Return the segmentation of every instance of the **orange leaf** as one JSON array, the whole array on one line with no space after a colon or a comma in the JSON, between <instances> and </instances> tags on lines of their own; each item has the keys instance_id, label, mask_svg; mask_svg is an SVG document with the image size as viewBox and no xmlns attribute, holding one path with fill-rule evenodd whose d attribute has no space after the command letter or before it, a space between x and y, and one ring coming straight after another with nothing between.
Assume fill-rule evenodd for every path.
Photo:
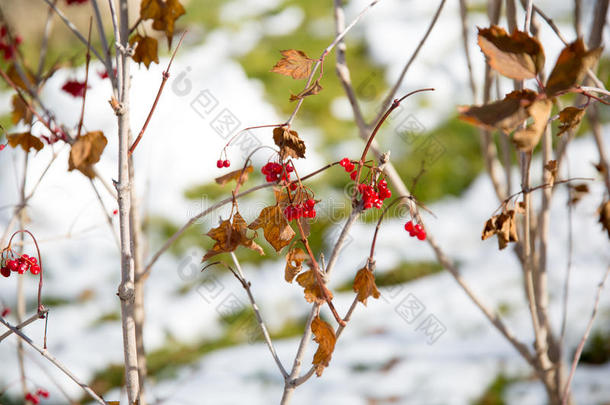
<instances>
[{"instance_id":1,"label":"orange leaf","mask_svg":"<svg viewBox=\"0 0 610 405\"><path fill-rule=\"evenodd\" d=\"M218 254L234 251L240 244L263 255L264 253L261 247L253 241L254 237L250 238L246 235L247 229L247 224L238 211L233 217L233 221L226 220L222 221L218 227L210 230L206 235L216 241L212 248L206 253L202 260L202 262Z\"/></svg>"},{"instance_id":2,"label":"orange leaf","mask_svg":"<svg viewBox=\"0 0 610 405\"><path fill-rule=\"evenodd\" d=\"M285 280L291 284L296 275L300 272L302 268L302 264L308 257L306 253L302 249L298 248L294 248L288 252L286 257L285 276Z\"/></svg>"},{"instance_id":3,"label":"orange leaf","mask_svg":"<svg viewBox=\"0 0 610 405\"><path fill-rule=\"evenodd\" d=\"M598 60L602 52L602 48L598 48L588 51L586 51L584 42L582 38L578 39L564 48L560 54L554 67L546 83L546 95L553 96L562 91L569 89L578 84L582 81L588 69L592 67Z\"/></svg>"},{"instance_id":4,"label":"orange leaf","mask_svg":"<svg viewBox=\"0 0 610 405\"><path fill-rule=\"evenodd\" d=\"M328 366L334 350L336 342L336 335L334 330L331 325L321 319L318 315L312 322L311 327L312 332L314 335L314 340L319 344L314 356L312 363L315 367L316 374L318 377L322 375L324 368Z\"/></svg>"},{"instance_id":5,"label":"orange leaf","mask_svg":"<svg viewBox=\"0 0 610 405\"><path fill-rule=\"evenodd\" d=\"M14 148L21 146L24 151L29 152L32 148L39 152L44 146L41 140L28 132L12 134L7 135L7 140L9 145Z\"/></svg>"},{"instance_id":6,"label":"orange leaf","mask_svg":"<svg viewBox=\"0 0 610 405\"><path fill-rule=\"evenodd\" d=\"M323 88L320 84L318 78L315 82L305 89L296 95L291 95L290 97L290 101L295 101L306 97L309 96L318 94Z\"/></svg>"},{"instance_id":7,"label":"orange leaf","mask_svg":"<svg viewBox=\"0 0 610 405\"><path fill-rule=\"evenodd\" d=\"M380 295L375 282L375 278L373 273L366 266L358 271L355 277L353 285L353 289L357 294L357 299L365 305L366 305L368 297L373 296L376 300Z\"/></svg>"},{"instance_id":8,"label":"orange leaf","mask_svg":"<svg viewBox=\"0 0 610 405\"><path fill-rule=\"evenodd\" d=\"M90 132L78 138L72 145L69 157L69 171L76 169L80 171L86 176L92 179L96 176L93 170L93 165L98 162L107 144L107 140L102 131L93 131L95 132Z\"/></svg>"},{"instance_id":9,"label":"orange leaf","mask_svg":"<svg viewBox=\"0 0 610 405\"><path fill-rule=\"evenodd\" d=\"M265 207L260 213L258 218L250 224L248 228L254 230L261 228L263 228L265 238L274 248L278 252L284 247L289 244L295 235L295 233L288 223L281 209L277 204L273 206Z\"/></svg>"},{"instance_id":10,"label":"orange leaf","mask_svg":"<svg viewBox=\"0 0 610 405\"><path fill-rule=\"evenodd\" d=\"M147 36L143 37L138 34L136 34L130 38L129 42L133 47L133 44L137 42L137 44L132 57L133 60L138 63L144 63L147 70L152 62L159 63L158 54L158 41L154 38Z\"/></svg>"},{"instance_id":11,"label":"orange leaf","mask_svg":"<svg viewBox=\"0 0 610 405\"><path fill-rule=\"evenodd\" d=\"M525 128L517 131L515 133L512 140L519 150L526 152L532 151L538 143L546 127L550 114L552 106L552 102L548 99L543 99L534 101L526 110L529 117L533 118L533 123Z\"/></svg>"},{"instance_id":12,"label":"orange leaf","mask_svg":"<svg viewBox=\"0 0 610 405\"><path fill-rule=\"evenodd\" d=\"M273 138L275 143L280 149L280 157L285 160L287 157L298 158L304 158L306 147L304 141L300 139L298 133L287 126L283 127L276 127L273 131Z\"/></svg>"},{"instance_id":13,"label":"orange leaf","mask_svg":"<svg viewBox=\"0 0 610 405\"><path fill-rule=\"evenodd\" d=\"M222 186L231 181L235 180L238 185L240 185L246 182L248 178L248 174L252 172L254 167L249 166L244 169L239 169L226 174L215 179L216 183Z\"/></svg>"},{"instance_id":14,"label":"orange leaf","mask_svg":"<svg viewBox=\"0 0 610 405\"><path fill-rule=\"evenodd\" d=\"M11 103L13 108L11 116L12 123L16 125L19 121L23 120L24 123L30 123L32 116L32 112L28 108L19 95L16 94L12 96Z\"/></svg>"},{"instance_id":15,"label":"orange leaf","mask_svg":"<svg viewBox=\"0 0 610 405\"><path fill-rule=\"evenodd\" d=\"M323 293L317 281L317 279L313 269L311 269L297 276L296 281L300 285L304 288L304 293L306 301L312 303L321 303L325 302L325 298ZM332 300L332 294L325 286L321 286L326 290L326 292Z\"/></svg>"},{"instance_id":16,"label":"orange leaf","mask_svg":"<svg viewBox=\"0 0 610 405\"><path fill-rule=\"evenodd\" d=\"M294 79L303 79L309 77L314 60L309 58L303 51L292 49L280 51L283 57L275 64L271 70L273 72L292 77Z\"/></svg>"},{"instance_id":17,"label":"orange leaf","mask_svg":"<svg viewBox=\"0 0 610 405\"><path fill-rule=\"evenodd\" d=\"M569 106L560 111L559 116L560 125L559 126L559 131L556 136L560 136L564 133L572 129L575 129L580 123L585 113L585 110L580 108Z\"/></svg>"},{"instance_id":18,"label":"orange leaf","mask_svg":"<svg viewBox=\"0 0 610 405\"><path fill-rule=\"evenodd\" d=\"M179 17L185 14L185 10L181 3L177 0L142 0L140 4L140 17L142 20L153 19L152 29L159 31L164 31L168 40L168 45L171 46L174 30L175 22Z\"/></svg>"},{"instance_id":19,"label":"orange leaf","mask_svg":"<svg viewBox=\"0 0 610 405\"><path fill-rule=\"evenodd\" d=\"M489 28L479 29L478 39L478 43L481 49L487 58L489 65L503 75L512 79L521 80L533 78L544 69L545 57L543 47L537 39L529 36L527 33L516 30L510 36L503 28L496 26L492 26Z\"/></svg>"}]
</instances>

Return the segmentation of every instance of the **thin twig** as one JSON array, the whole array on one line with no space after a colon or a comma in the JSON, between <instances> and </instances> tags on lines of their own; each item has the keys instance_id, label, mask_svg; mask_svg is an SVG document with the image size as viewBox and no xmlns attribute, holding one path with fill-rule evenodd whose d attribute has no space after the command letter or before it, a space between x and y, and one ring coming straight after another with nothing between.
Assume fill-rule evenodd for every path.
<instances>
[{"instance_id":1,"label":"thin twig","mask_svg":"<svg viewBox=\"0 0 610 405\"><path fill-rule=\"evenodd\" d=\"M32 340L15 327L13 326L2 317L0 317L0 322L14 333L21 339L47 359L61 371L78 385L98 403L104 405L109 405L85 383L81 381L60 362L46 350L43 349L34 344Z\"/></svg>"},{"instance_id":2,"label":"thin twig","mask_svg":"<svg viewBox=\"0 0 610 405\"><path fill-rule=\"evenodd\" d=\"M23 321L19 324L15 326L15 329L21 330L30 324L39 319L41 319L41 316L46 316L48 310L46 309L39 313L38 312L30 316L30 317ZM0 336L0 342L13 333L13 332L14 331L10 330Z\"/></svg>"},{"instance_id":3,"label":"thin twig","mask_svg":"<svg viewBox=\"0 0 610 405\"><path fill-rule=\"evenodd\" d=\"M577 347L572 364L570 373L565 386L562 398L562 405L566 405L569 397L571 383L581 356L586 341L591 331L598 310L601 294L606 280L610 272L610 266L609 266L598 286L596 297L592 313L584 333Z\"/></svg>"},{"instance_id":4,"label":"thin twig","mask_svg":"<svg viewBox=\"0 0 610 405\"><path fill-rule=\"evenodd\" d=\"M88 46L87 45L85 76L82 105L81 110L77 131L76 139L80 138L84 118L86 99L88 83L89 75L89 66L91 57L90 54L90 46L92 23L92 19L90 19L89 26L87 42Z\"/></svg>"},{"instance_id":5,"label":"thin twig","mask_svg":"<svg viewBox=\"0 0 610 405\"><path fill-rule=\"evenodd\" d=\"M240 264L234 252L231 252L230 254L234 264L235 264L240 281L247 293L258 323L268 348L278 367L283 377L287 379L288 374L281 362L274 347L269 333L253 295L251 289L251 284L245 277Z\"/></svg>"},{"instance_id":6,"label":"thin twig","mask_svg":"<svg viewBox=\"0 0 610 405\"><path fill-rule=\"evenodd\" d=\"M377 116L372 122L372 124L378 123L385 111L390 105L392 101L399 89L409 68L416 58L428 38L438 19L447 0L441 0L441 1L423 37L420 41L412 55L410 57L394 85L386 97L380 108L380 111Z\"/></svg>"},{"instance_id":7,"label":"thin twig","mask_svg":"<svg viewBox=\"0 0 610 405\"><path fill-rule=\"evenodd\" d=\"M185 36L188 31L184 31L184 32L180 38L178 45L176 46L167 66L166 70L162 72L162 81L159 88L156 96L152 106L146 119L144 124L137 137L129 149L129 155L133 154L134 151L137 146L142 138L153 115L166 83L170 76L170 69L177 52L180 47Z\"/></svg>"}]
</instances>

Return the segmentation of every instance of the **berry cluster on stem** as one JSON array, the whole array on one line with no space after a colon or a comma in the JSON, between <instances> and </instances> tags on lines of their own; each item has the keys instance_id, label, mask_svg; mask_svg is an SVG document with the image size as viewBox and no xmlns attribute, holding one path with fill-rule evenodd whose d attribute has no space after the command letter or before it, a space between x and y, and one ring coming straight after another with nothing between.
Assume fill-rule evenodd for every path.
<instances>
[{"instance_id":1,"label":"berry cluster on stem","mask_svg":"<svg viewBox=\"0 0 610 405\"><path fill-rule=\"evenodd\" d=\"M261 168L261 172L266 178L266 182L286 182L290 181L290 177L292 172L294 171L294 167L290 164L282 164L274 162L269 162ZM296 188L291 185L292 190Z\"/></svg>"},{"instance_id":2,"label":"berry cluster on stem","mask_svg":"<svg viewBox=\"0 0 610 405\"><path fill-rule=\"evenodd\" d=\"M49 397L49 392L43 389L39 389L34 393L29 392L25 395L24 399L26 402L30 402L35 405L38 405L40 402L40 397L45 398L45 399Z\"/></svg>"},{"instance_id":3,"label":"berry cluster on stem","mask_svg":"<svg viewBox=\"0 0 610 405\"><path fill-rule=\"evenodd\" d=\"M15 55L17 48L22 42L22 38L18 35L13 38L10 37L7 26L5 25L0 27L0 51L2 51L4 60L9 61L13 59Z\"/></svg>"},{"instance_id":4,"label":"berry cluster on stem","mask_svg":"<svg viewBox=\"0 0 610 405\"><path fill-rule=\"evenodd\" d=\"M300 204L287 206L284 210L284 214L289 222L303 217L306 218L315 218L316 216L315 204L318 203L312 199L307 199L306 201Z\"/></svg>"},{"instance_id":5,"label":"berry cluster on stem","mask_svg":"<svg viewBox=\"0 0 610 405\"><path fill-rule=\"evenodd\" d=\"M6 260L5 264L0 268L0 274L5 277L9 277L12 272L16 272L19 274L23 274L29 270L33 275L38 275L41 270L36 258L24 254L16 258Z\"/></svg>"},{"instance_id":6,"label":"berry cluster on stem","mask_svg":"<svg viewBox=\"0 0 610 405\"><path fill-rule=\"evenodd\" d=\"M406 222L404 227L411 237L416 237L420 240L422 241L426 239L426 233L423 227L419 224L414 224L411 220L407 222Z\"/></svg>"}]
</instances>

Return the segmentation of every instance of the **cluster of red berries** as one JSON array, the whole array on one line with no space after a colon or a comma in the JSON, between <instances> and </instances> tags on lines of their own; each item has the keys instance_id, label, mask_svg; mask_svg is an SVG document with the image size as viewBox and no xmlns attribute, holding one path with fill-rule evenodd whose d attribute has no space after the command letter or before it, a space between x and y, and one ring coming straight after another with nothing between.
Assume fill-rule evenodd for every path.
<instances>
[{"instance_id":1,"label":"cluster of red berries","mask_svg":"<svg viewBox=\"0 0 610 405\"><path fill-rule=\"evenodd\" d=\"M217 168L221 168L225 167L226 168L230 167L230 161L227 159L224 160L220 159L218 159L216 164Z\"/></svg>"},{"instance_id":2,"label":"cluster of red berries","mask_svg":"<svg viewBox=\"0 0 610 405\"><path fill-rule=\"evenodd\" d=\"M426 239L426 233L422 226L419 224L413 224L413 220L412 222L411 220L406 223L404 227L407 232L409 232L410 236L412 237L416 237L420 240L422 240L422 241Z\"/></svg>"},{"instance_id":3,"label":"cluster of red berries","mask_svg":"<svg viewBox=\"0 0 610 405\"><path fill-rule=\"evenodd\" d=\"M16 272L19 274L23 274L29 270L33 275L37 275L40 273L41 269L37 262L37 259L24 254L17 259L7 260L4 266L0 268L0 273L5 277L9 277L12 272Z\"/></svg>"},{"instance_id":4,"label":"cluster of red berries","mask_svg":"<svg viewBox=\"0 0 610 405\"><path fill-rule=\"evenodd\" d=\"M384 179L378 182L376 188L370 185L364 184L358 184L358 192L362 195L363 203L363 207L365 210L374 207L378 209L382 207L384 200L391 197L392 193L387 187L387 181Z\"/></svg>"},{"instance_id":5,"label":"cluster of red berries","mask_svg":"<svg viewBox=\"0 0 610 405\"><path fill-rule=\"evenodd\" d=\"M38 389L35 394L31 393L27 393L24 398L26 402L28 401L36 405L40 404L40 397L47 398L49 397L49 392L43 389Z\"/></svg>"},{"instance_id":6,"label":"cluster of red berries","mask_svg":"<svg viewBox=\"0 0 610 405\"><path fill-rule=\"evenodd\" d=\"M294 171L294 167L290 164L284 165L274 162L269 162L261 168L261 173L266 176L266 181L269 182L290 181L290 173ZM291 187L292 190L292 184Z\"/></svg>"},{"instance_id":7,"label":"cluster of red berries","mask_svg":"<svg viewBox=\"0 0 610 405\"><path fill-rule=\"evenodd\" d=\"M22 39L19 35L14 38L14 43L10 43L10 37L7 36L8 30L6 26L2 26L0 29L0 51L2 51L4 60L8 61L13 59L16 51L16 47L22 43ZM9 41L4 40L8 39Z\"/></svg>"},{"instance_id":8,"label":"cluster of red berries","mask_svg":"<svg viewBox=\"0 0 610 405\"><path fill-rule=\"evenodd\" d=\"M287 206L284 210L284 214L289 222L290 221L304 217L305 218L316 218L316 212L315 208L316 201L312 199L308 199L303 203L296 205L291 205Z\"/></svg>"},{"instance_id":9,"label":"cluster of red berries","mask_svg":"<svg viewBox=\"0 0 610 405\"><path fill-rule=\"evenodd\" d=\"M341 160L339 164L344 168L346 172L350 172L350 177L352 180L356 180L357 172L355 169L355 165L346 157Z\"/></svg>"}]
</instances>

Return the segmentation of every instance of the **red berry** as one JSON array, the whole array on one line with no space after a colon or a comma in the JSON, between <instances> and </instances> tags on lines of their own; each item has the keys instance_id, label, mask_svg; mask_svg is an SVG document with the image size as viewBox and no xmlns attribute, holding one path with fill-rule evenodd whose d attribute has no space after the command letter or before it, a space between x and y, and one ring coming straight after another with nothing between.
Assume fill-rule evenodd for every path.
<instances>
[{"instance_id":1,"label":"red berry","mask_svg":"<svg viewBox=\"0 0 610 405\"><path fill-rule=\"evenodd\" d=\"M407 232L412 232L414 230L413 226L413 222L411 221L407 221L409 222L405 223L404 227Z\"/></svg>"},{"instance_id":2,"label":"red berry","mask_svg":"<svg viewBox=\"0 0 610 405\"><path fill-rule=\"evenodd\" d=\"M28 269L28 265L25 263L20 263L17 270L18 274L24 274Z\"/></svg>"},{"instance_id":3,"label":"red berry","mask_svg":"<svg viewBox=\"0 0 610 405\"><path fill-rule=\"evenodd\" d=\"M34 275L38 275L40 272L40 266L39 266L36 264L35 264L30 267L31 274L32 273Z\"/></svg>"},{"instance_id":4,"label":"red berry","mask_svg":"<svg viewBox=\"0 0 610 405\"><path fill-rule=\"evenodd\" d=\"M15 260L9 260L6 265L12 271L17 271L19 265L17 261Z\"/></svg>"},{"instance_id":5,"label":"red berry","mask_svg":"<svg viewBox=\"0 0 610 405\"><path fill-rule=\"evenodd\" d=\"M0 274L5 277L9 277L11 272L11 270L7 267L5 266L0 268Z\"/></svg>"},{"instance_id":6,"label":"red berry","mask_svg":"<svg viewBox=\"0 0 610 405\"><path fill-rule=\"evenodd\" d=\"M357 171L354 171L350 174L350 178L355 181L357 177Z\"/></svg>"},{"instance_id":7,"label":"red berry","mask_svg":"<svg viewBox=\"0 0 610 405\"><path fill-rule=\"evenodd\" d=\"M422 241L426 239L426 232L422 230L421 232L417 233L417 238Z\"/></svg>"},{"instance_id":8,"label":"red berry","mask_svg":"<svg viewBox=\"0 0 610 405\"><path fill-rule=\"evenodd\" d=\"M339 164L343 167L346 167L350 162L350 160L346 157L342 159Z\"/></svg>"},{"instance_id":9,"label":"red berry","mask_svg":"<svg viewBox=\"0 0 610 405\"><path fill-rule=\"evenodd\" d=\"M28 393L25 396L25 401L28 401L34 404L34 405L38 405L40 402L39 396Z\"/></svg>"},{"instance_id":10,"label":"red berry","mask_svg":"<svg viewBox=\"0 0 610 405\"><path fill-rule=\"evenodd\" d=\"M308 199L305 203L306 207L309 209L313 209L316 203L315 200L311 199Z\"/></svg>"},{"instance_id":11,"label":"red berry","mask_svg":"<svg viewBox=\"0 0 610 405\"><path fill-rule=\"evenodd\" d=\"M49 392L43 389L38 389L37 394L38 395L43 396L41 397L48 398L49 396Z\"/></svg>"},{"instance_id":12,"label":"red berry","mask_svg":"<svg viewBox=\"0 0 610 405\"><path fill-rule=\"evenodd\" d=\"M118 209L115 209L112 214L115 215L119 214L118 213Z\"/></svg>"},{"instance_id":13,"label":"red berry","mask_svg":"<svg viewBox=\"0 0 610 405\"><path fill-rule=\"evenodd\" d=\"M423 227L419 224L416 224L414 227L414 231L418 233L422 232L423 231Z\"/></svg>"},{"instance_id":14,"label":"red berry","mask_svg":"<svg viewBox=\"0 0 610 405\"><path fill-rule=\"evenodd\" d=\"M223 162L223 166L226 168L228 168L230 165L230 161L228 160L224 160Z\"/></svg>"},{"instance_id":15,"label":"red berry","mask_svg":"<svg viewBox=\"0 0 610 405\"><path fill-rule=\"evenodd\" d=\"M216 164L217 166L217 168L222 168L223 166L223 161L219 159Z\"/></svg>"},{"instance_id":16,"label":"red berry","mask_svg":"<svg viewBox=\"0 0 610 405\"><path fill-rule=\"evenodd\" d=\"M412 238L413 237L417 236L418 232L414 231L410 231L409 234Z\"/></svg>"},{"instance_id":17,"label":"red berry","mask_svg":"<svg viewBox=\"0 0 610 405\"><path fill-rule=\"evenodd\" d=\"M6 144L0 144L0 151L4 150L6 146Z\"/></svg>"},{"instance_id":18,"label":"red berry","mask_svg":"<svg viewBox=\"0 0 610 405\"><path fill-rule=\"evenodd\" d=\"M295 181L294 183L291 183L290 186L290 190L293 191L297 189L298 185Z\"/></svg>"},{"instance_id":19,"label":"red berry","mask_svg":"<svg viewBox=\"0 0 610 405\"><path fill-rule=\"evenodd\" d=\"M355 166L353 163L349 162L344 166L346 172L350 172L354 170Z\"/></svg>"},{"instance_id":20,"label":"red berry","mask_svg":"<svg viewBox=\"0 0 610 405\"><path fill-rule=\"evenodd\" d=\"M287 165L286 167L286 171L289 173L293 172L294 171L294 167L291 165Z\"/></svg>"},{"instance_id":21,"label":"red berry","mask_svg":"<svg viewBox=\"0 0 610 405\"><path fill-rule=\"evenodd\" d=\"M0 38L6 36L7 32L7 28L6 26L2 26L1 28L0 26Z\"/></svg>"},{"instance_id":22,"label":"red berry","mask_svg":"<svg viewBox=\"0 0 610 405\"><path fill-rule=\"evenodd\" d=\"M11 310L9 307L5 307L2 312L1 316L4 317L8 316L9 314L10 316Z\"/></svg>"}]
</instances>

